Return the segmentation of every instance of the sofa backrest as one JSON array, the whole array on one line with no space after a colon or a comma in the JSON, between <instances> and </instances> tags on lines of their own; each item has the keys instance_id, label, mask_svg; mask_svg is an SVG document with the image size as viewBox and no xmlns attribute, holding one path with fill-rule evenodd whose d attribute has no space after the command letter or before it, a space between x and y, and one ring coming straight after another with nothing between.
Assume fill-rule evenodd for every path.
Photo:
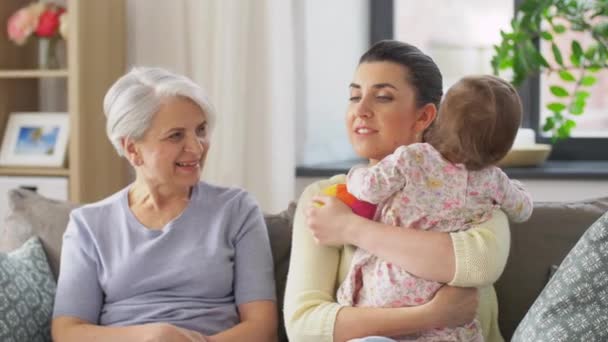
<instances>
[{"instance_id":1,"label":"sofa backrest","mask_svg":"<svg viewBox=\"0 0 608 342\"><path fill-rule=\"evenodd\" d=\"M510 255L504 272L496 284L499 307L499 322L502 333L506 340L510 339L514 330L547 282L552 266L559 265L566 255L586 229L604 213L608 211L608 198L568 203L535 202L533 215L527 222L511 225L512 239ZM16 189L9 192L9 214L0 228L0 251L9 251L17 248L30 237L36 234L40 237L54 272L58 272L61 237L66 227L69 212L76 206L69 203L48 199L28 190ZM273 256L279 309L282 308L291 244L291 234L295 206L293 202L284 212L274 215L265 215ZM281 314L279 329L280 341L287 341Z\"/></svg>"}]
</instances>

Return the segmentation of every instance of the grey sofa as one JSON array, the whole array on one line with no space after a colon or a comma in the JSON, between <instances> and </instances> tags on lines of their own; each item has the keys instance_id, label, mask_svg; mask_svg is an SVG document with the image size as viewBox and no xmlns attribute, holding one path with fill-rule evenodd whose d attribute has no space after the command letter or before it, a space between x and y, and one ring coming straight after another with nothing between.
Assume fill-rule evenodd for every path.
<instances>
[{"instance_id":1,"label":"grey sofa","mask_svg":"<svg viewBox=\"0 0 608 342\"><path fill-rule=\"evenodd\" d=\"M553 268L557 266L587 228L608 209L608 198L580 202L566 203L535 203L535 210L530 220L525 223L512 225L512 243L510 256L505 271L496 285L500 309L499 320L501 330L506 340L510 339L514 330L546 283ZM50 200L30 191L18 189L9 193L9 214L0 230L0 251L6 252L17 248L31 236L39 236L50 263L54 276L58 271L58 259L61 243L61 236L66 225L69 211L75 206L68 203ZM265 215L275 264L275 273L279 300L281 305L283 297L288 266L291 241L291 228L295 205L291 204L284 212L274 215ZM282 324L279 333L281 341L287 341ZM0 317L0 326L5 318Z\"/></svg>"}]
</instances>

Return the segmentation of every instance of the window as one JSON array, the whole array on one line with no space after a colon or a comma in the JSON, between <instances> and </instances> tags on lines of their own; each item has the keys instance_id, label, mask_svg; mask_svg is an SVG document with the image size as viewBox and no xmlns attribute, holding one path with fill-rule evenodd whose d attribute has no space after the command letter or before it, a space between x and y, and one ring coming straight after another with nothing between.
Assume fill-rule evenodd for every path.
<instances>
[{"instance_id":1,"label":"window","mask_svg":"<svg viewBox=\"0 0 608 342\"><path fill-rule=\"evenodd\" d=\"M446 89L459 78L467 74L491 73L490 60L493 53L493 45L500 41L499 29L508 29L514 10L523 0L438 0L431 2L411 1L373 0L371 4L371 42L389 38L410 42L420 48L434 59L444 74L444 88ZM557 160L608 160L608 98L604 95L608 90L608 72L604 71L598 74L598 82L594 87L584 115L577 118L578 125L569 139L555 144L551 158ZM531 77L519 89L524 108L524 119L523 126L537 129L537 141L547 143L550 139L541 133L546 113L543 108L551 99L545 85L549 82L553 83L555 79L542 75L538 77ZM510 75L501 75L507 79Z\"/></svg>"}]
</instances>

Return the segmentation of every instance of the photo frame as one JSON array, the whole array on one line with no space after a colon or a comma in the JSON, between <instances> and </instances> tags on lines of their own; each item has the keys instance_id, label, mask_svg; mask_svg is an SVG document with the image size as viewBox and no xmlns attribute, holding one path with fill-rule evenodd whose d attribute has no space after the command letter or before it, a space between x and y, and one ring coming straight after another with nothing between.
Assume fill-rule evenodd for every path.
<instances>
[{"instance_id":1,"label":"photo frame","mask_svg":"<svg viewBox=\"0 0 608 342\"><path fill-rule=\"evenodd\" d=\"M69 132L69 117L67 112L17 112L10 114L5 130L0 151L0 166L31 166L54 167L62 167L65 162Z\"/></svg>"}]
</instances>

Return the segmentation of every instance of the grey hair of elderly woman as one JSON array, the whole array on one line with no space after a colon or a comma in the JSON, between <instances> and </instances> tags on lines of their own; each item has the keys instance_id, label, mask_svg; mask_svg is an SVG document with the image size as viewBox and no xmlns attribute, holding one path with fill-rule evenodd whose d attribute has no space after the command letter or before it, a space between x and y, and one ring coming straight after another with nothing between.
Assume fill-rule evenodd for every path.
<instances>
[{"instance_id":1,"label":"grey hair of elderly woman","mask_svg":"<svg viewBox=\"0 0 608 342\"><path fill-rule=\"evenodd\" d=\"M211 133L215 119L215 110L202 88L190 79L184 76L176 74L164 69L155 67L136 67L116 81L110 88L106 94L103 103L104 112L107 118L106 131L108 137L120 156L124 156L122 139L128 137L136 141L141 140L150 126L155 115L160 109L164 99L174 97L181 97L189 99L199 106L207 116L208 128Z\"/></svg>"}]
</instances>

